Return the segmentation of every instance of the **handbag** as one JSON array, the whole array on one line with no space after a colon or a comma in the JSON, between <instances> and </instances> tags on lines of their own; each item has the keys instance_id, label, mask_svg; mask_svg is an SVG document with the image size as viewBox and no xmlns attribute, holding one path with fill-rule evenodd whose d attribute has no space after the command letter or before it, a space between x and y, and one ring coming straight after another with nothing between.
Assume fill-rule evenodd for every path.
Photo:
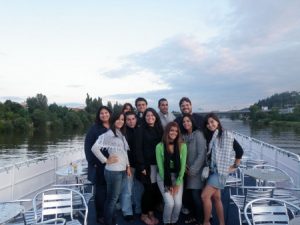
<instances>
[{"instance_id":1,"label":"handbag","mask_svg":"<svg viewBox=\"0 0 300 225\"><path fill-rule=\"evenodd\" d=\"M210 172L210 168L211 154L211 150L210 148L206 155L205 165L202 170L201 176L201 180L204 181L206 181L208 179Z\"/></svg>"},{"instance_id":2,"label":"handbag","mask_svg":"<svg viewBox=\"0 0 300 225\"><path fill-rule=\"evenodd\" d=\"M207 180L207 179L209 176L210 170L209 166L205 166L202 170L201 176L201 180L203 181Z\"/></svg>"}]
</instances>

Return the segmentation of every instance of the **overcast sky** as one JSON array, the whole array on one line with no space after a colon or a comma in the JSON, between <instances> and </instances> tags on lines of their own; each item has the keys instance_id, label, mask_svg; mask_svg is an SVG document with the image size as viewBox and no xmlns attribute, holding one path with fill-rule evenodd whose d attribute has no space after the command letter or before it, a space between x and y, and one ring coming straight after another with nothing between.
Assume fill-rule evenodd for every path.
<instances>
[{"instance_id":1,"label":"overcast sky","mask_svg":"<svg viewBox=\"0 0 300 225\"><path fill-rule=\"evenodd\" d=\"M158 1L123 0L118 1L32 0L21 0L5 1L0 0L0 102L9 99L21 101L40 93L47 95L49 103L84 105L86 94L108 100L133 103L136 97L142 96L148 99L149 105L156 108L158 98L164 97L168 98L172 110L178 110L178 101L183 96L191 97L194 111L226 110L247 107L260 99L285 91L300 91L300 0L288 0L198 1Z\"/></svg>"}]
</instances>

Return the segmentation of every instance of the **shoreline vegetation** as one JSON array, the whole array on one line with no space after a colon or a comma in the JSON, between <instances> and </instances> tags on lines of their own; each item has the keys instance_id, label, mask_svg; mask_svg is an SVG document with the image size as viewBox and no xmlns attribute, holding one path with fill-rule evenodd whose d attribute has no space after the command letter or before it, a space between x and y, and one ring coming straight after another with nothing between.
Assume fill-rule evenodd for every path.
<instances>
[{"instance_id":1,"label":"shoreline vegetation","mask_svg":"<svg viewBox=\"0 0 300 225\"><path fill-rule=\"evenodd\" d=\"M42 94L38 94L34 97L28 97L24 103L17 103L7 99L4 103L0 102L0 134L19 133L27 133L39 131L43 131L48 132L55 131L55 132L64 130L67 131L80 131L90 126L94 122L96 113L99 107L103 105L101 98L91 98L88 93L85 102L86 104L84 108L69 108L65 106L60 106L55 103L48 105L48 100L46 96ZM107 106L115 113L121 111L122 105L117 102L113 105L109 100Z\"/></svg>"},{"instance_id":2,"label":"shoreline vegetation","mask_svg":"<svg viewBox=\"0 0 300 225\"><path fill-rule=\"evenodd\" d=\"M248 120L253 124L256 125L282 126L297 128L300 128L300 92L293 91L291 92L286 92L278 94L273 95L270 97L259 101L253 105L249 107L250 112Z\"/></svg>"}]
</instances>

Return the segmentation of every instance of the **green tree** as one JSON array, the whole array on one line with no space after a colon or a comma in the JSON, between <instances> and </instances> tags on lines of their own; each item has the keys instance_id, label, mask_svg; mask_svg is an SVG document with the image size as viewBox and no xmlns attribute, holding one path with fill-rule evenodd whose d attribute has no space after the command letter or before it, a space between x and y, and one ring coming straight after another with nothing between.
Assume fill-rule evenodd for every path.
<instances>
[{"instance_id":1,"label":"green tree","mask_svg":"<svg viewBox=\"0 0 300 225\"><path fill-rule=\"evenodd\" d=\"M44 129L46 128L47 120L47 114L46 112L39 109L35 109L32 114L31 117L33 124L34 127L40 129Z\"/></svg>"},{"instance_id":2,"label":"green tree","mask_svg":"<svg viewBox=\"0 0 300 225\"><path fill-rule=\"evenodd\" d=\"M89 95L88 93L85 101L86 105L85 110L86 111L89 113L94 114L96 113L99 107L103 106L102 100L103 99L99 97L96 99L95 97L94 99L89 96Z\"/></svg>"},{"instance_id":3,"label":"green tree","mask_svg":"<svg viewBox=\"0 0 300 225\"><path fill-rule=\"evenodd\" d=\"M38 109L44 111L48 109L48 101L46 96L42 94L37 94L36 97L27 98L26 102L27 104L28 109L30 113L33 113L35 109Z\"/></svg>"}]
</instances>

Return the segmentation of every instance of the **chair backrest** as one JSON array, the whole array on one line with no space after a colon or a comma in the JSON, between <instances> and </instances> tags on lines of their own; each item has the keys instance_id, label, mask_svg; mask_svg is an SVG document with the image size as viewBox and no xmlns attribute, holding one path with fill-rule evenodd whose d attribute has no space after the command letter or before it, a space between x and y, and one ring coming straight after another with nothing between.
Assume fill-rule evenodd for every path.
<instances>
[{"instance_id":1,"label":"chair backrest","mask_svg":"<svg viewBox=\"0 0 300 225\"><path fill-rule=\"evenodd\" d=\"M270 187L258 187L254 188L251 188L253 189L248 188L244 191L246 191L245 195L244 204L244 208L246 204L251 201L258 198L269 198L273 197L273 194L274 188Z\"/></svg>"},{"instance_id":2,"label":"chair backrest","mask_svg":"<svg viewBox=\"0 0 300 225\"><path fill-rule=\"evenodd\" d=\"M88 208L85 200L82 194L75 190L67 188L52 188L50 189L44 190L36 194L33 200L33 207L35 214L35 218L38 219L38 212L41 211L41 221L65 216L69 216L73 221L73 210L74 212L73 198L77 198L81 199L85 212L84 220L84 224L87 224L87 218Z\"/></svg>"},{"instance_id":3,"label":"chair backrest","mask_svg":"<svg viewBox=\"0 0 300 225\"><path fill-rule=\"evenodd\" d=\"M267 170L275 171L285 175L288 179L288 183L289 182L291 187L294 187L294 179L285 171L275 166L264 164L262 165L257 165L253 166L253 168L257 168ZM285 180L284 185L286 188L287 183ZM277 183L273 181L270 181L272 182L268 182L271 183Z\"/></svg>"},{"instance_id":4,"label":"chair backrest","mask_svg":"<svg viewBox=\"0 0 300 225\"><path fill-rule=\"evenodd\" d=\"M295 208L295 210L300 211L300 208L297 206L282 200L271 198L258 198L247 203L244 209L244 215L247 221L248 225L254 225L273 224L288 225L290 220L289 216L293 217L293 215L288 213L287 204L291 207ZM249 218L249 213L251 216L251 218Z\"/></svg>"}]
</instances>

